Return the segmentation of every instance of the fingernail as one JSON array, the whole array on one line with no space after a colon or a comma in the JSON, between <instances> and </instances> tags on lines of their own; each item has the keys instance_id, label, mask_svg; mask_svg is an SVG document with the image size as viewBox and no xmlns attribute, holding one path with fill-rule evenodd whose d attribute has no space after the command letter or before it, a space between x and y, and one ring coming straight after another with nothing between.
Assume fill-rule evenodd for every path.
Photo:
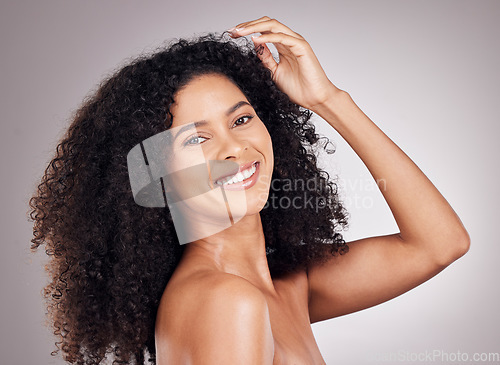
<instances>
[{"instance_id":1,"label":"fingernail","mask_svg":"<svg viewBox=\"0 0 500 365\"><path fill-rule=\"evenodd\" d=\"M244 29L243 27L237 28L234 27L228 30L228 32L232 34L237 33L243 30Z\"/></svg>"}]
</instances>

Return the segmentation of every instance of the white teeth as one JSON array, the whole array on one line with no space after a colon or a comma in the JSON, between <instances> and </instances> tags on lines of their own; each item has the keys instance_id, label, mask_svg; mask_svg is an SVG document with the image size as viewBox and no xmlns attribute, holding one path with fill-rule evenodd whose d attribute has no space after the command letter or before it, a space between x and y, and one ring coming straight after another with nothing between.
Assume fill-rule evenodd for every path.
<instances>
[{"instance_id":1,"label":"white teeth","mask_svg":"<svg viewBox=\"0 0 500 365\"><path fill-rule=\"evenodd\" d=\"M233 177L233 181L234 180L238 182L243 181L245 178L241 172L239 172Z\"/></svg>"},{"instance_id":2,"label":"white teeth","mask_svg":"<svg viewBox=\"0 0 500 365\"><path fill-rule=\"evenodd\" d=\"M220 180L217 181L216 184L221 185L228 185L240 182L250 177L255 173L256 169L256 167L254 163L251 167L241 172L239 172L235 175L230 178L227 178Z\"/></svg>"}]
</instances>

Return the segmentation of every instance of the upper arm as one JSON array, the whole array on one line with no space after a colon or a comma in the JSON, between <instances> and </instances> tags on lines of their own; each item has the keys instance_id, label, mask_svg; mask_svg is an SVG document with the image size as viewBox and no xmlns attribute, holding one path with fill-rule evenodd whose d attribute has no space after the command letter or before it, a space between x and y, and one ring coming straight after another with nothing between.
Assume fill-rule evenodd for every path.
<instances>
[{"instance_id":1,"label":"upper arm","mask_svg":"<svg viewBox=\"0 0 500 365\"><path fill-rule=\"evenodd\" d=\"M326 264L308 267L309 299L309 311L311 323L324 320L364 309L378 304L393 298L411 289L432 277L454 260L440 262L433 257L432 253L409 244L402 240L399 233L385 236L366 238L349 243L350 250L347 254L329 258Z\"/></svg>"},{"instance_id":2,"label":"upper arm","mask_svg":"<svg viewBox=\"0 0 500 365\"><path fill-rule=\"evenodd\" d=\"M189 351L190 363L198 364L198 363L219 365L232 364L272 364L274 353L274 344L271 330L267 303L263 294L256 288L244 280L239 278L222 281L204 289L199 293L196 313L196 317L192 318L196 323L196 330L189 334L189 343L187 347Z\"/></svg>"}]
</instances>

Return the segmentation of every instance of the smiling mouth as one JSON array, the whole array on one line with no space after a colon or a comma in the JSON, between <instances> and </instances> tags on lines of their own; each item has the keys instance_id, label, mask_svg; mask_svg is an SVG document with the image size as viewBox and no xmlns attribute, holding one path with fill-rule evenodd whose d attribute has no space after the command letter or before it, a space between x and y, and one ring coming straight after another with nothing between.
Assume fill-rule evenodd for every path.
<instances>
[{"instance_id":1,"label":"smiling mouth","mask_svg":"<svg viewBox=\"0 0 500 365\"><path fill-rule=\"evenodd\" d=\"M240 183L254 176L256 172L259 165L259 161L255 161L247 168L236 173L236 174L217 179L215 182L216 185L223 186L228 186Z\"/></svg>"}]
</instances>

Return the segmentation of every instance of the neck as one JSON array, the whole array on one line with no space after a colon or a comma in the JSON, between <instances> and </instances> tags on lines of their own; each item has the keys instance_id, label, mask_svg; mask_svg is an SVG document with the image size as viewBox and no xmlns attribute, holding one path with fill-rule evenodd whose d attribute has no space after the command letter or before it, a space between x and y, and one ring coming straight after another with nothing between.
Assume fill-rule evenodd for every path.
<instances>
[{"instance_id":1,"label":"neck","mask_svg":"<svg viewBox=\"0 0 500 365\"><path fill-rule=\"evenodd\" d=\"M187 262L191 261L198 262L207 262L214 265L218 270L244 278L260 289L274 292L274 286L271 277L266 256L265 241L260 214L247 215L235 224L226 229L211 236L194 241L187 244L183 253L182 262Z\"/></svg>"}]
</instances>

